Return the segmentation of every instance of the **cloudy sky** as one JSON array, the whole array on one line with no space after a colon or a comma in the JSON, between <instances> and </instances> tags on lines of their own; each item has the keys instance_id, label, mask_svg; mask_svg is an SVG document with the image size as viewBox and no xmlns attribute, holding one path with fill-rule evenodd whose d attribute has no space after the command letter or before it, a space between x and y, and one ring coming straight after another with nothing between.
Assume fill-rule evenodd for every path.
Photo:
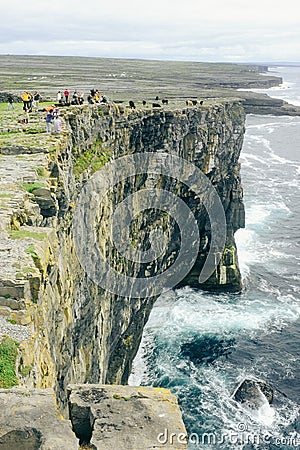
<instances>
[{"instance_id":1,"label":"cloudy sky","mask_svg":"<svg viewBox=\"0 0 300 450\"><path fill-rule=\"evenodd\" d=\"M300 61L300 18L298 2L294 0L217 0L88 0L1 0L0 11L1 20L0 37L0 54L34 54L140 58L207 61L245 62Z\"/></svg>"}]
</instances>

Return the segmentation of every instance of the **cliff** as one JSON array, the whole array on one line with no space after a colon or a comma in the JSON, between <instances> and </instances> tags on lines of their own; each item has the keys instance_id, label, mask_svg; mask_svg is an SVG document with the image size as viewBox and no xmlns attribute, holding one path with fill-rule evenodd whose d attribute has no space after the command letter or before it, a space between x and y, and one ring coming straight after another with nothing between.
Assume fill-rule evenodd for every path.
<instances>
[{"instance_id":1,"label":"cliff","mask_svg":"<svg viewBox=\"0 0 300 450\"><path fill-rule=\"evenodd\" d=\"M0 312L12 323L6 324L9 334L22 325L23 335L17 367L20 384L40 388L54 387L60 403L65 405L67 385L71 383L126 383L141 339L143 329L157 295L165 289L185 284L206 289L240 291L241 281L233 233L245 224L238 160L243 140L245 114L239 103L219 102L200 107L154 110L150 108L132 110L111 104L68 108L63 112L64 130L60 135L45 135L38 114L26 128L3 128L1 138L1 247ZM133 199L120 210L112 239L110 235L112 212L129 194ZM122 245L128 237L138 263L122 251ZM153 194L172 190L173 197L165 199ZM206 276L199 280L206 258L211 263L206 268ZM109 160L112 165L99 177L99 171ZM220 244L213 241L213 235L223 234ZM171 266L178 260L179 264L174 276ZM125 157L123 166L114 165L121 157ZM135 198L137 190L148 194ZM98 258L102 255L105 264L101 267ZM102 198L99 192L107 182ZM129 276L132 284L123 284ZM142 156L144 167L136 155ZM191 211L196 219L188 219ZM198 180L200 171L205 179ZM175 224L178 216L181 224Z\"/></svg>"},{"instance_id":2,"label":"cliff","mask_svg":"<svg viewBox=\"0 0 300 450\"><path fill-rule=\"evenodd\" d=\"M238 94L240 97L241 102L245 110L246 114L250 114L267 115L269 114L279 116L283 115L294 116L300 116L300 107L290 104L282 99L272 98L265 94L250 92L239 92Z\"/></svg>"}]
</instances>

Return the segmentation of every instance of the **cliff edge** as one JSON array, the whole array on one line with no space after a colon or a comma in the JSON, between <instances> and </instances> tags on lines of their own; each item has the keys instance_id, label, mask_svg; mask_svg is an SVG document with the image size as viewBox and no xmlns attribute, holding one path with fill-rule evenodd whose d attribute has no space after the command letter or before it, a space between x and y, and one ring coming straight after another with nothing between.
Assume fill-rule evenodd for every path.
<instances>
[{"instance_id":1,"label":"cliff edge","mask_svg":"<svg viewBox=\"0 0 300 450\"><path fill-rule=\"evenodd\" d=\"M145 280L170 269L180 252L182 230L178 228L167 208L162 212L158 203L145 210L142 200L136 200L135 206L139 212L131 221L131 245L145 252L149 247L152 230L160 229L169 239L159 257L138 265L125 258L111 242L110 227L111 211L127 197L138 190L148 189L173 190L173 195L181 200L194 215L199 235L195 256L183 279L175 279L173 286L185 284L206 289L240 291L241 281L233 232L244 225L244 212L238 160L243 140L245 114L242 107L236 103L221 102L203 107L156 110L150 109L132 110L114 105L74 107L64 111L64 131L59 135L47 135L39 129L38 118L24 131L12 130L1 138L1 253L0 308L12 327L21 324L27 327L29 336L22 340L18 365L18 375L22 385L40 387L55 387L59 400L64 404L67 384L72 383L126 383L143 331L154 301L159 293L153 284L134 297L130 291L118 296L120 282L108 273L103 277L111 283L108 290L94 280L83 265L91 253L90 241L83 242L75 248L73 221L77 202L81 201L81 209L88 210L81 220L87 221L80 231L87 229L96 230L96 242L109 265L116 271L139 280ZM195 194L188 191L185 184L171 173L175 166L163 166L167 174L140 173L139 167L132 167L131 175L115 184L97 208L93 207L93 175L109 161L118 161L121 157L146 154L155 154L156 162L165 163L159 155L172 155L186 160L201 171L212 186L221 202L226 226L222 253L213 253L214 261L210 277L203 283L199 283L199 274L209 253L213 225L199 199L205 193ZM190 263L189 252L185 254L183 268ZM35 128L35 133L30 133L30 126ZM138 247L145 242L145 248Z\"/></svg>"}]
</instances>

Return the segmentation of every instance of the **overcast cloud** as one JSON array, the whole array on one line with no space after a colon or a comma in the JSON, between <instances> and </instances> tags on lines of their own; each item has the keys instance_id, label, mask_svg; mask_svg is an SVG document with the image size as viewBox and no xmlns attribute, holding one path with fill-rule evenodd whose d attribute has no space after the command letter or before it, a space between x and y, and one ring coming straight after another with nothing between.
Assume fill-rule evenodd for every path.
<instances>
[{"instance_id":1,"label":"overcast cloud","mask_svg":"<svg viewBox=\"0 0 300 450\"><path fill-rule=\"evenodd\" d=\"M1 0L0 54L34 54L140 58L208 61L244 62L249 61L265 62L280 61L299 61L300 26L299 8L295 0L287 0L280 2L273 0L253 0L249 1L237 0L150 0L146 2L135 0L52 0L48 2L41 0Z\"/></svg>"}]
</instances>

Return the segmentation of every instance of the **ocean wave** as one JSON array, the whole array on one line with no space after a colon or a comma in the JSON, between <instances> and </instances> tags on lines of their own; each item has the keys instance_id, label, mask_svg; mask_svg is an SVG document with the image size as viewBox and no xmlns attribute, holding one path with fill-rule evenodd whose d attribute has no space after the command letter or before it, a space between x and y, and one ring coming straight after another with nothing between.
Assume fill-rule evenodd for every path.
<instances>
[{"instance_id":1,"label":"ocean wave","mask_svg":"<svg viewBox=\"0 0 300 450\"><path fill-rule=\"evenodd\" d=\"M257 155L251 153L243 152L241 155L240 159L243 165L244 165L244 161L246 158L246 161L250 159L258 162L261 164L269 166L269 164L265 159L265 158L257 156Z\"/></svg>"},{"instance_id":2,"label":"ocean wave","mask_svg":"<svg viewBox=\"0 0 300 450\"><path fill-rule=\"evenodd\" d=\"M290 160L286 156L294 157L297 142L297 130L291 127L299 127L300 117L247 116L245 141L241 157L246 213L246 228L235 232L239 263L245 287L240 295L224 294L213 295L187 287L166 293L157 300L144 331L142 342L133 366L133 372L129 381L133 384L145 384L170 388L178 397L184 416L185 422L190 432L236 433L238 424L243 424L250 433L271 436L280 440L291 435L300 438L298 424L300 408L296 384L299 368L297 353L298 344L296 331L300 315L300 289L298 232L299 183L300 167L299 162ZM275 390L275 402L273 408L268 405L256 413L246 411L232 399L232 393L239 379L254 376L270 381ZM233 446L228 442L221 445L204 446L210 450L226 450L251 448L242 444ZM271 95L299 95L295 84L289 88L270 90ZM268 450L274 446L258 446L254 444L251 449ZM277 448L287 449L291 447L283 445ZM203 448L189 446L189 450Z\"/></svg>"}]
</instances>

